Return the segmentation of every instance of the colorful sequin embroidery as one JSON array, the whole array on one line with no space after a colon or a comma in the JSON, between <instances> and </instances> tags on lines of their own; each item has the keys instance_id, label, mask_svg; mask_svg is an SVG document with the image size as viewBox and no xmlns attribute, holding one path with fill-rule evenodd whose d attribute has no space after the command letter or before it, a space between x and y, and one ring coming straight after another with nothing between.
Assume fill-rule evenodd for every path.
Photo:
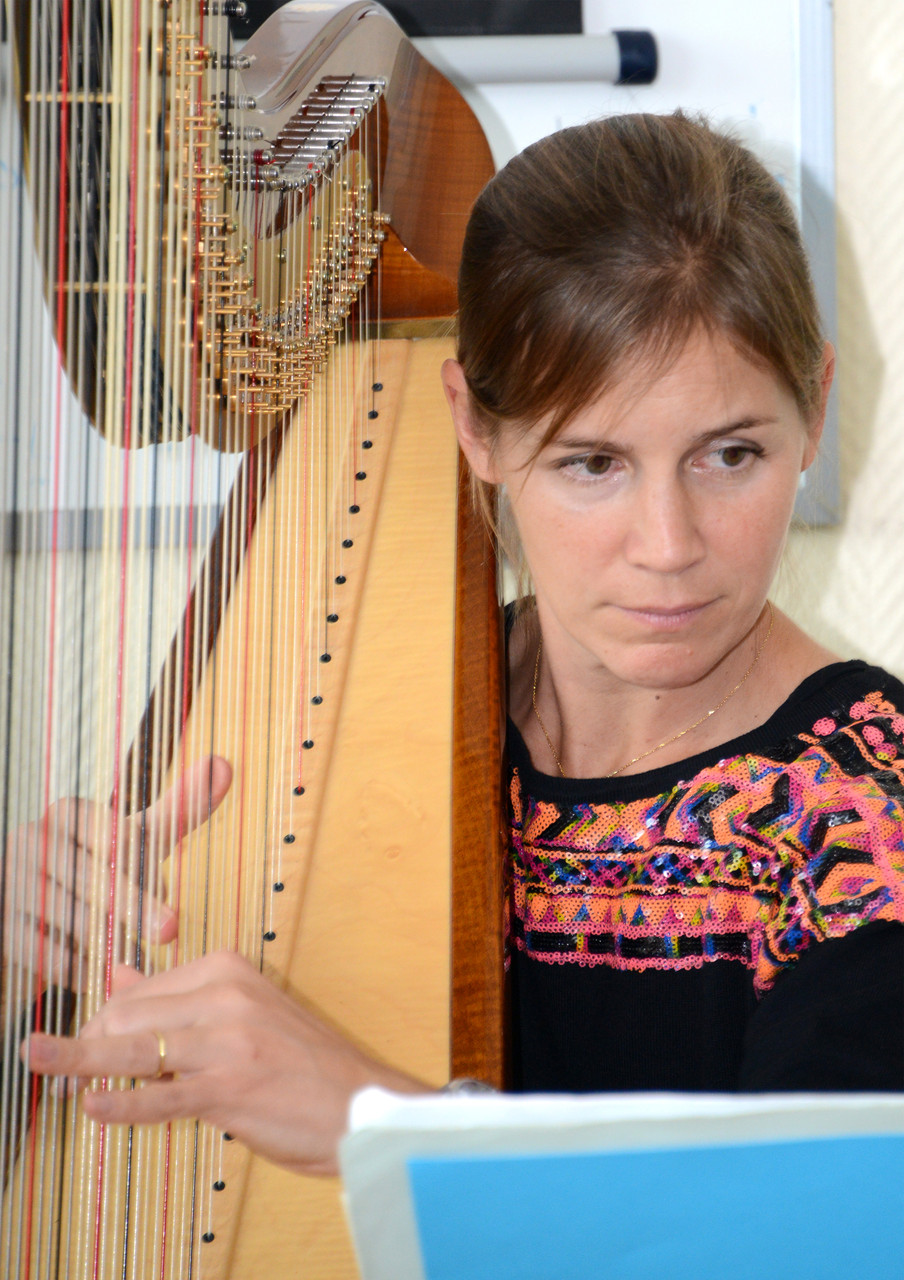
<instances>
[{"instance_id":1,"label":"colorful sequin embroidery","mask_svg":"<svg viewBox=\"0 0 904 1280\"><path fill-rule=\"evenodd\" d=\"M660 795L629 803L563 805L524 796L517 768L512 778L513 943L537 960L638 970L693 968L718 959L736 960L753 970L757 992L769 990L778 974L816 941L841 936L869 920L904 920L904 716L878 692L854 702L847 715L825 716L776 751L773 757L745 754L725 759Z\"/></svg>"}]
</instances>

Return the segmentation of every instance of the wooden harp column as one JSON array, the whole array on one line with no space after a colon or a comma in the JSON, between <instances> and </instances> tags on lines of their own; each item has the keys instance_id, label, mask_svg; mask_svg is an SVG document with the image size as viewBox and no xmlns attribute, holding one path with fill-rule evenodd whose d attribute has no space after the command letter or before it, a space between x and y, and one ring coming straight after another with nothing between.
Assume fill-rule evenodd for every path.
<instances>
[{"instance_id":1,"label":"wooden harp column","mask_svg":"<svg viewBox=\"0 0 904 1280\"><path fill-rule=\"evenodd\" d=\"M114 833L206 751L229 758L236 777L224 804L159 869L140 840L118 849L114 875L83 887L91 904L76 963L27 945L22 927L6 967L6 1042L36 1002L61 1030L69 1005L44 992L73 988L78 1026L102 1000L111 961L136 955L158 969L175 957L143 946L141 916L122 908L129 880L165 884L180 909L179 961L224 946L241 951L379 1055L438 1084L451 1073L502 1080L499 656L492 552L462 489L437 377L449 339L393 336L454 312L454 274L468 208L492 167L480 129L455 91L413 51L377 3L289 3L241 50L230 39L231 1L7 0L5 17L22 132L4 120L8 170L24 177L13 204L35 218L3 265L10 296L7 408L27 445L5 453L7 492L14 489L3 561L8 609L5 808L8 829L33 820L60 795L87 795L111 811ZM298 1179L248 1157L222 1134L189 1124L103 1136L16 1071L7 1055L0 1143L5 1188L0 1269L11 1276L354 1276L335 1184ZM20 875L24 855L52 880L57 846L37 827L5 862L4 893L36 892ZM157 637L156 605L185 593L172 644ZM202 498L190 477L204 464L219 496ZM45 670L30 704L21 677L43 661ZM44 319L27 310L28 284L45 295ZM438 805L454 772L456 818ZM40 346L53 346L43 381L35 371ZM78 644L61 621L82 610ZM71 875L88 874L65 840ZM209 538L197 531L213 510L219 522ZM67 928L38 915L44 937ZM182 536L183 559L160 552ZM41 454L31 479L22 456Z\"/></svg>"}]
</instances>

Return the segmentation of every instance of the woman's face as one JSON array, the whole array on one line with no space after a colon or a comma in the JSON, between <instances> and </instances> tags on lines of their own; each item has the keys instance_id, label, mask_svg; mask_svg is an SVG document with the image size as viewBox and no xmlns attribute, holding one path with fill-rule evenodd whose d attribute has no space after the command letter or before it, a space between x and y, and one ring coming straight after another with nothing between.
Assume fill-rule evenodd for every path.
<instances>
[{"instance_id":1,"label":"woman's face","mask_svg":"<svg viewBox=\"0 0 904 1280\"><path fill-rule=\"evenodd\" d=\"M806 426L789 390L772 372L745 359L725 337L698 332L661 374L643 372L624 378L575 417L552 443L535 453L544 423L523 435L509 429L493 451L470 429L460 367L447 369L447 391L468 460L482 479L505 486L534 583L544 642L551 653L588 674L603 669L618 682L658 689L685 687L706 675L750 630L761 611L781 555L801 473L814 459L820 426ZM826 390L832 371L827 357Z\"/></svg>"}]
</instances>

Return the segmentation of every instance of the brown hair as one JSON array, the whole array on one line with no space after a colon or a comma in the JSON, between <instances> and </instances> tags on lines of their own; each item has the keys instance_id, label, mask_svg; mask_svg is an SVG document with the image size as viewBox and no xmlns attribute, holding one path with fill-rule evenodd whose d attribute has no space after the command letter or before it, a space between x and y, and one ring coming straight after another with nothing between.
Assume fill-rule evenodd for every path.
<instances>
[{"instance_id":1,"label":"brown hair","mask_svg":"<svg viewBox=\"0 0 904 1280\"><path fill-rule=\"evenodd\" d=\"M792 207L778 183L745 146L678 111L668 117L642 114L617 116L560 131L527 148L500 171L478 197L467 228L459 277L459 362L463 365L474 422L492 443L505 423L526 430L549 415L544 444L634 362L647 362L653 370L679 351L699 325L726 335L744 355L771 368L791 389L805 422L813 421L820 405L824 339L806 257ZM492 510L492 489L477 482L477 496L486 514Z\"/></svg>"}]
</instances>

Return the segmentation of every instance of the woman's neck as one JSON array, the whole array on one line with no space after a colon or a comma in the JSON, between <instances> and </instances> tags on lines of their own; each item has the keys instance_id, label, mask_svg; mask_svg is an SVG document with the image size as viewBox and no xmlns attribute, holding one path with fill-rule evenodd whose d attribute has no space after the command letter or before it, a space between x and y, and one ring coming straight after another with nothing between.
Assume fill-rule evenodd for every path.
<instances>
[{"instance_id":1,"label":"woman's neck","mask_svg":"<svg viewBox=\"0 0 904 1280\"><path fill-rule=\"evenodd\" d=\"M578 777L624 776L675 763L746 733L766 721L805 677L837 658L812 640L784 615L767 606L748 633L703 676L685 687L660 689L620 681L600 663L589 660L551 627L542 638L535 610L517 620L509 643L510 711L536 766L543 772Z\"/></svg>"}]
</instances>

